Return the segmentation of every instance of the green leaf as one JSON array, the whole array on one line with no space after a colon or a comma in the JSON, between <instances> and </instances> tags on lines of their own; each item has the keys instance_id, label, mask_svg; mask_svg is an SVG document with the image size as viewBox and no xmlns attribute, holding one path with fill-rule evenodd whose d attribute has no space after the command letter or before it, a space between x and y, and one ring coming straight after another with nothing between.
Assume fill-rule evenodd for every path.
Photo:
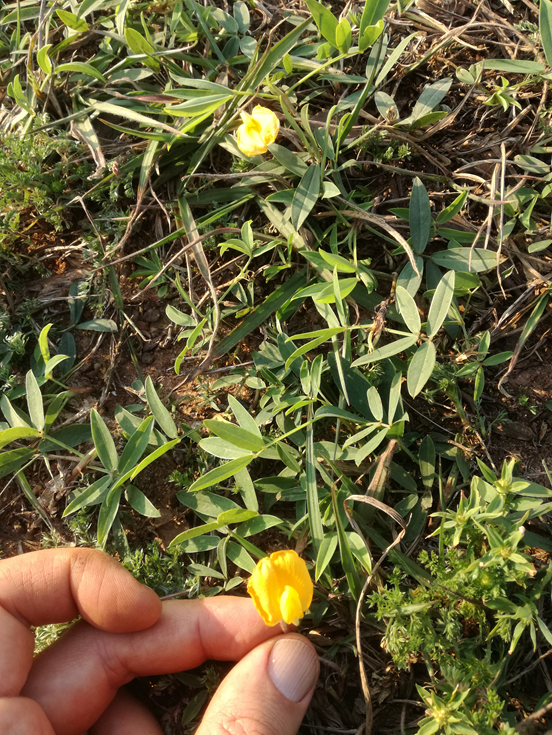
<instances>
[{"instance_id":1,"label":"green leaf","mask_svg":"<svg viewBox=\"0 0 552 735\"><path fill-rule=\"evenodd\" d=\"M221 579L226 579L225 575L218 571L206 566L202 564L196 563L188 566L188 571L193 574L206 577L211 577Z\"/></svg>"},{"instance_id":2,"label":"green leaf","mask_svg":"<svg viewBox=\"0 0 552 735\"><path fill-rule=\"evenodd\" d=\"M103 74L90 64L82 62L69 62L58 65L55 70L56 73L71 72L75 72L90 76L101 82L106 83L106 79Z\"/></svg>"},{"instance_id":3,"label":"green leaf","mask_svg":"<svg viewBox=\"0 0 552 735\"><path fill-rule=\"evenodd\" d=\"M108 428L96 409L92 409L90 413L92 436L99 458L105 468L110 472L116 470L119 460L113 439Z\"/></svg>"},{"instance_id":4,"label":"green leaf","mask_svg":"<svg viewBox=\"0 0 552 735\"><path fill-rule=\"evenodd\" d=\"M249 10L246 3L241 0L238 0L238 2L235 2L233 6L233 14L238 26L240 34L244 34L248 31L250 24L250 15Z\"/></svg>"},{"instance_id":5,"label":"green leaf","mask_svg":"<svg viewBox=\"0 0 552 735\"><path fill-rule=\"evenodd\" d=\"M73 447L88 441L92 438L90 424L79 424L61 428L46 436L40 443L38 448L41 453L59 450L59 445L55 442L60 442L66 446ZM48 426L48 414L47 412L45 428Z\"/></svg>"},{"instance_id":6,"label":"green leaf","mask_svg":"<svg viewBox=\"0 0 552 735\"><path fill-rule=\"evenodd\" d=\"M48 334L50 330L53 325L50 323L44 327L41 331L39 335L38 341L40 352L45 363L49 361L50 357L50 353L48 343Z\"/></svg>"},{"instance_id":7,"label":"green leaf","mask_svg":"<svg viewBox=\"0 0 552 735\"><path fill-rule=\"evenodd\" d=\"M179 136L184 134L180 131L160 121L150 118L127 107L109 102L99 102L95 100L90 100L90 107L101 112L119 117L124 117L135 122L154 128L160 128L166 131ZM171 233L170 240L175 239L175 233ZM157 243L159 246L161 243Z\"/></svg>"},{"instance_id":8,"label":"green leaf","mask_svg":"<svg viewBox=\"0 0 552 735\"><path fill-rule=\"evenodd\" d=\"M359 270L355 265L345 258L339 255L327 252L320 248L318 251L322 258L330 265L332 269L336 268L340 272L351 273L355 273Z\"/></svg>"},{"instance_id":9,"label":"green leaf","mask_svg":"<svg viewBox=\"0 0 552 735\"><path fill-rule=\"evenodd\" d=\"M107 319L94 319L89 321L83 322L75 326L78 329L92 331L114 333L118 331L117 324L113 320Z\"/></svg>"},{"instance_id":10,"label":"green leaf","mask_svg":"<svg viewBox=\"0 0 552 735\"><path fill-rule=\"evenodd\" d=\"M217 547L220 540L219 536L199 536L199 537L186 540L178 544L181 552L191 553L195 553L209 551ZM171 547L175 545L176 539L168 546Z\"/></svg>"},{"instance_id":11,"label":"green leaf","mask_svg":"<svg viewBox=\"0 0 552 735\"><path fill-rule=\"evenodd\" d=\"M485 70L491 70L517 74L540 74L544 72L545 66L541 63L535 61L511 59L485 59L484 66ZM547 54L543 36L542 34L543 30L541 26L541 38L545 52L546 59L550 67L550 62ZM540 19L542 19L543 13L543 5L541 2L540 7ZM545 0L545 4L551 5L549 0Z\"/></svg>"},{"instance_id":12,"label":"green leaf","mask_svg":"<svg viewBox=\"0 0 552 735\"><path fill-rule=\"evenodd\" d=\"M359 36L363 36L366 28L379 22L384 16L391 0L365 0L364 6L361 18L360 25Z\"/></svg>"},{"instance_id":13,"label":"green leaf","mask_svg":"<svg viewBox=\"0 0 552 735\"><path fill-rule=\"evenodd\" d=\"M21 468L26 462L32 458L36 451L32 448L24 447L0 453L0 478L4 477L9 474L11 474Z\"/></svg>"},{"instance_id":14,"label":"green leaf","mask_svg":"<svg viewBox=\"0 0 552 735\"><path fill-rule=\"evenodd\" d=\"M47 44L37 51L37 61L41 69L46 75L50 75L52 72L53 66L50 58L48 54L52 44Z\"/></svg>"},{"instance_id":15,"label":"green leaf","mask_svg":"<svg viewBox=\"0 0 552 735\"><path fill-rule=\"evenodd\" d=\"M258 427L254 418L244 406L232 395L228 393L228 403L237 421L241 428L258 437L263 447L264 445L259 427Z\"/></svg>"},{"instance_id":16,"label":"green leaf","mask_svg":"<svg viewBox=\"0 0 552 735\"><path fill-rule=\"evenodd\" d=\"M242 569L250 573L254 571L256 564L248 552L241 546L233 541L229 541L227 547L227 556L232 562Z\"/></svg>"},{"instance_id":17,"label":"green leaf","mask_svg":"<svg viewBox=\"0 0 552 735\"><path fill-rule=\"evenodd\" d=\"M423 253L428 242L432 224L431 209L428 195L424 185L420 179L415 177L413 184L409 210L409 218L413 250L417 253Z\"/></svg>"},{"instance_id":18,"label":"green leaf","mask_svg":"<svg viewBox=\"0 0 552 735\"><path fill-rule=\"evenodd\" d=\"M115 488L110 491L107 497L102 503L99 513L97 530L98 542L104 549L108 535L118 511L122 492L121 488Z\"/></svg>"},{"instance_id":19,"label":"green leaf","mask_svg":"<svg viewBox=\"0 0 552 735\"><path fill-rule=\"evenodd\" d=\"M345 532L351 551L354 556L362 565L368 574L371 572L372 566L372 561L364 543L358 533L354 532Z\"/></svg>"},{"instance_id":20,"label":"green leaf","mask_svg":"<svg viewBox=\"0 0 552 735\"><path fill-rule=\"evenodd\" d=\"M78 32L86 32L89 28L88 24L84 20L78 19L76 15L70 12L63 10L56 10L56 14L65 25L69 28Z\"/></svg>"},{"instance_id":21,"label":"green leaf","mask_svg":"<svg viewBox=\"0 0 552 735\"><path fill-rule=\"evenodd\" d=\"M334 514L342 564L347 580L348 586L351 593L356 600L359 597L362 587L354 561L349 544L348 539L344 531L337 502L337 493L333 490L331 495Z\"/></svg>"},{"instance_id":22,"label":"green leaf","mask_svg":"<svg viewBox=\"0 0 552 735\"><path fill-rule=\"evenodd\" d=\"M112 482L112 478L103 476L78 494L76 498L72 500L63 512L63 518L81 509L90 505L95 505L103 501L108 491L109 486Z\"/></svg>"},{"instance_id":23,"label":"green leaf","mask_svg":"<svg viewBox=\"0 0 552 735\"><path fill-rule=\"evenodd\" d=\"M431 376L436 360L436 350L433 342L423 342L412 358L409 365L407 375L407 386L409 394L414 398L423 388Z\"/></svg>"},{"instance_id":24,"label":"green leaf","mask_svg":"<svg viewBox=\"0 0 552 735\"><path fill-rule=\"evenodd\" d=\"M14 441L25 438L35 438L41 435L37 429L30 427L20 427L18 426L0 431L0 448L1 448Z\"/></svg>"},{"instance_id":25,"label":"green leaf","mask_svg":"<svg viewBox=\"0 0 552 735\"><path fill-rule=\"evenodd\" d=\"M250 454L243 457L237 458L226 463L208 472L196 480L190 487L188 492L196 492L217 484L227 479L243 468L248 466L254 458L254 454Z\"/></svg>"},{"instance_id":26,"label":"green leaf","mask_svg":"<svg viewBox=\"0 0 552 735\"><path fill-rule=\"evenodd\" d=\"M430 338L436 334L442 325L446 317L450 307L454 293L455 277L454 271L449 270L442 278L437 286L435 293L432 299L427 320L426 331Z\"/></svg>"},{"instance_id":27,"label":"green leaf","mask_svg":"<svg viewBox=\"0 0 552 735\"><path fill-rule=\"evenodd\" d=\"M184 505L199 514L216 518L224 511L232 509L239 509L239 506L232 500L223 496L208 492L189 493L181 490L177 495L178 500Z\"/></svg>"},{"instance_id":28,"label":"green leaf","mask_svg":"<svg viewBox=\"0 0 552 735\"><path fill-rule=\"evenodd\" d=\"M356 367L374 362L378 362L384 359L400 353L407 349L416 343L418 339L416 335L410 335L412 336L403 337L383 347L377 349L370 353L359 358L350 364L352 368Z\"/></svg>"},{"instance_id":29,"label":"green leaf","mask_svg":"<svg viewBox=\"0 0 552 735\"><path fill-rule=\"evenodd\" d=\"M168 304L165 311L168 318L176 324L183 327L194 328L196 325L196 323L192 316L185 314L174 307Z\"/></svg>"},{"instance_id":30,"label":"green leaf","mask_svg":"<svg viewBox=\"0 0 552 735\"><path fill-rule=\"evenodd\" d=\"M359 50L361 53L365 51L374 44L376 40L380 37L384 29L385 25L383 20L379 20L376 24L367 26L365 30L359 36L358 42ZM381 54L382 60L385 54ZM370 78L369 74L367 73L366 77ZM370 87L367 88L369 91Z\"/></svg>"},{"instance_id":31,"label":"green leaf","mask_svg":"<svg viewBox=\"0 0 552 735\"><path fill-rule=\"evenodd\" d=\"M549 0L540 0L539 9L539 27L541 40L545 56L549 67L552 67L552 2Z\"/></svg>"},{"instance_id":32,"label":"green leaf","mask_svg":"<svg viewBox=\"0 0 552 735\"><path fill-rule=\"evenodd\" d=\"M434 253L430 256L432 261L436 264L449 270L469 272L484 272L496 268L498 263L502 262L503 258L493 251L480 248L463 248L452 248L447 250Z\"/></svg>"},{"instance_id":33,"label":"green leaf","mask_svg":"<svg viewBox=\"0 0 552 735\"><path fill-rule=\"evenodd\" d=\"M105 2L105 0L83 0L78 7L77 18L83 18L85 17L95 10L99 9Z\"/></svg>"},{"instance_id":34,"label":"green leaf","mask_svg":"<svg viewBox=\"0 0 552 735\"><path fill-rule=\"evenodd\" d=\"M7 397L4 395L0 397L0 406L2 409L3 415L10 425L11 427L22 426L31 427L31 419L20 410L15 408Z\"/></svg>"},{"instance_id":35,"label":"green leaf","mask_svg":"<svg viewBox=\"0 0 552 735\"><path fill-rule=\"evenodd\" d=\"M436 221L437 225L443 224L449 221L461 211L467 198L468 192L466 189L447 207L437 216Z\"/></svg>"},{"instance_id":36,"label":"green leaf","mask_svg":"<svg viewBox=\"0 0 552 735\"><path fill-rule=\"evenodd\" d=\"M424 262L421 256L415 256L415 262L418 270L417 274L409 260L400 273L397 282L397 286L403 286L413 298L417 292L420 285L424 269Z\"/></svg>"},{"instance_id":37,"label":"green leaf","mask_svg":"<svg viewBox=\"0 0 552 735\"><path fill-rule=\"evenodd\" d=\"M513 353L512 351L504 351L506 352L501 352L491 356L485 359L483 363L484 366L492 366L500 364L508 360L512 357Z\"/></svg>"},{"instance_id":38,"label":"green leaf","mask_svg":"<svg viewBox=\"0 0 552 735\"><path fill-rule=\"evenodd\" d=\"M315 576L315 580L317 582L329 564L337 547L338 542L337 533L327 533L321 543L316 560Z\"/></svg>"},{"instance_id":39,"label":"green leaf","mask_svg":"<svg viewBox=\"0 0 552 735\"><path fill-rule=\"evenodd\" d=\"M333 46L339 48L336 36L338 22L335 16L321 3L316 0L304 0L322 36Z\"/></svg>"},{"instance_id":40,"label":"green leaf","mask_svg":"<svg viewBox=\"0 0 552 735\"><path fill-rule=\"evenodd\" d=\"M147 517L160 517L160 513L144 494L143 492L133 485L128 484L126 488L125 493L125 497L133 509L140 514Z\"/></svg>"},{"instance_id":41,"label":"green leaf","mask_svg":"<svg viewBox=\"0 0 552 735\"><path fill-rule=\"evenodd\" d=\"M248 452L261 452L265 447L264 441L258 434L254 434L236 425L224 420L206 419L203 424L214 434L233 445Z\"/></svg>"},{"instance_id":42,"label":"green leaf","mask_svg":"<svg viewBox=\"0 0 552 735\"><path fill-rule=\"evenodd\" d=\"M383 417L383 407L381 399L377 389L375 386L371 386L367 392L367 398L370 410L373 414L376 421L382 421Z\"/></svg>"},{"instance_id":43,"label":"green leaf","mask_svg":"<svg viewBox=\"0 0 552 735\"><path fill-rule=\"evenodd\" d=\"M443 78L428 86L424 89L414 107L410 121L414 122L425 115L429 113L438 105L448 92L452 83L452 78Z\"/></svg>"},{"instance_id":44,"label":"green leaf","mask_svg":"<svg viewBox=\"0 0 552 735\"><path fill-rule=\"evenodd\" d=\"M217 522L220 526L224 526L235 523L242 523L258 516L258 512L240 508L225 510L219 514L217 518Z\"/></svg>"},{"instance_id":45,"label":"green leaf","mask_svg":"<svg viewBox=\"0 0 552 735\"><path fill-rule=\"evenodd\" d=\"M312 418L312 404L308 409L308 418L310 422L306 432L306 460L305 475L307 507L312 541L315 553L318 554L324 535L319 501L314 450L314 436Z\"/></svg>"},{"instance_id":46,"label":"green leaf","mask_svg":"<svg viewBox=\"0 0 552 735\"><path fill-rule=\"evenodd\" d=\"M154 416L150 416L145 419L131 436L124 449L119 459L117 469L120 474L123 474L134 468L134 466L140 458L148 445L153 427Z\"/></svg>"},{"instance_id":47,"label":"green leaf","mask_svg":"<svg viewBox=\"0 0 552 735\"><path fill-rule=\"evenodd\" d=\"M399 120L399 113L398 108L393 98L389 95L381 91L377 91L374 96L374 100L379 113L388 123L393 123Z\"/></svg>"},{"instance_id":48,"label":"green leaf","mask_svg":"<svg viewBox=\"0 0 552 735\"><path fill-rule=\"evenodd\" d=\"M269 515L258 515L242 523L236 530L236 532L239 536L244 537L255 535L275 526L280 525L285 521L275 516Z\"/></svg>"},{"instance_id":49,"label":"green leaf","mask_svg":"<svg viewBox=\"0 0 552 735\"><path fill-rule=\"evenodd\" d=\"M45 376L47 379L51 379L52 373L56 366L68 359L70 359L68 355L59 354L49 359L45 366Z\"/></svg>"},{"instance_id":50,"label":"green leaf","mask_svg":"<svg viewBox=\"0 0 552 735\"><path fill-rule=\"evenodd\" d=\"M414 300L407 290L401 286L397 285L395 294L396 302L399 312L408 328L412 333L417 335L420 331L421 327L421 322L417 306Z\"/></svg>"},{"instance_id":51,"label":"green leaf","mask_svg":"<svg viewBox=\"0 0 552 735\"><path fill-rule=\"evenodd\" d=\"M547 239L535 242L528 245L528 252L531 253L539 252L543 250L548 248L552 243L552 239Z\"/></svg>"},{"instance_id":52,"label":"green leaf","mask_svg":"<svg viewBox=\"0 0 552 735\"><path fill-rule=\"evenodd\" d=\"M303 160L297 153L293 152L286 148L275 143L268 145L268 149L274 157L285 169L302 178L308 169L308 165Z\"/></svg>"},{"instance_id":53,"label":"green leaf","mask_svg":"<svg viewBox=\"0 0 552 735\"><path fill-rule=\"evenodd\" d=\"M291 210L291 217L293 225L297 231L299 230L315 205L320 191L320 164L310 165L294 194Z\"/></svg>"},{"instance_id":54,"label":"green leaf","mask_svg":"<svg viewBox=\"0 0 552 735\"><path fill-rule=\"evenodd\" d=\"M221 527L217 520L188 530L176 536L170 543L168 548L180 545L187 541L211 532Z\"/></svg>"},{"instance_id":55,"label":"green leaf","mask_svg":"<svg viewBox=\"0 0 552 735\"><path fill-rule=\"evenodd\" d=\"M141 62L157 74L160 68L159 60L151 57L151 55L155 50L151 43L133 28L127 26L125 29L125 39L131 51L135 54L140 55L145 54L146 58Z\"/></svg>"},{"instance_id":56,"label":"green leaf","mask_svg":"<svg viewBox=\"0 0 552 735\"><path fill-rule=\"evenodd\" d=\"M431 489L434 483L435 473L435 460L436 456L434 444L430 436L426 435L420 444L419 455L419 460L422 479L424 485L427 489Z\"/></svg>"},{"instance_id":57,"label":"green leaf","mask_svg":"<svg viewBox=\"0 0 552 735\"><path fill-rule=\"evenodd\" d=\"M162 445L145 457L135 469L130 472L130 479L133 479L154 461L180 443L178 438Z\"/></svg>"},{"instance_id":58,"label":"green leaf","mask_svg":"<svg viewBox=\"0 0 552 735\"><path fill-rule=\"evenodd\" d=\"M33 426L40 432L44 429L45 421L42 395L36 379L32 371L31 370L26 373L26 379L25 383L26 387L26 396L29 413Z\"/></svg>"},{"instance_id":59,"label":"green leaf","mask_svg":"<svg viewBox=\"0 0 552 735\"><path fill-rule=\"evenodd\" d=\"M229 460L245 456L250 454L250 450L242 449L218 437L213 436L201 440L198 445L199 446L210 454L221 459Z\"/></svg>"},{"instance_id":60,"label":"green leaf","mask_svg":"<svg viewBox=\"0 0 552 735\"><path fill-rule=\"evenodd\" d=\"M171 415L167 408L163 405L156 391L150 376L147 376L145 384L145 388L148 404L159 427L169 438L174 439L178 438L178 432Z\"/></svg>"},{"instance_id":61,"label":"green leaf","mask_svg":"<svg viewBox=\"0 0 552 735\"><path fill-rule=\"evenodd\" d=\"M427 127L442 119L450 113L443 111L434 111L421 116L415 121L411 123L409 127L409 131L413 131Z\"/></svg>"},{"instance_id":62,"label":"green leaf","mask_svg":"<svg viewBox=\"0 0 552 735\"><path fill-rule=\"evenodd\" d=\"M207 689L204 689L197 694L189 701L182 714L180 720L182 728L184 728L192 722L197 717L208 697L209 693Z\"/></svg>"},{"instance_id":63,"label":"green leaf","mask_svg":"<svg viewBox=\"0 0 552 735\"><path fill-rule=\"evenodd\" d=\"M171 106L166 109L172 114L176 114L180 116L191 117L196 117L208 114L213 112L233 98L233 95L228 93L223 95L219 94L208 94L188 100L182 103Z\"/></svg>"},{"instance_id":64,"label":"green leaf","mask_svg":"<svg viewBox=\"0 0 552 735\"><path fill-rule=\"evenodd\" d=\"M377 448L384 440L389 429L386 427L379 431L371 438L367 442L367 443L360 448L355 455L355 463L358 468L364 459L374 452Z\"/></svg>"},{"instance_id":65,"label":"green leaf","mask_svg":"<svg viewBox=\"0 0 552 735\"><path fill-rule=\"evenodd\" d=\"M56 396L47 407L45 415L45 419L44 432L47 433L50 429L61 410L69 398L71 392L65 391Z\"/></svg>"},{"instance_id":66,"label":"green leaf","mask_svg":"<svg viewBox=\"0 0 552 735\"><path fill-rule=\"evenodd\" d=\"M339 22L335 31L335 45L341 53L346 53L348 52L352 42L352 32L350 24L346 18L342 18Z\"/></svg>"}]
</instances>

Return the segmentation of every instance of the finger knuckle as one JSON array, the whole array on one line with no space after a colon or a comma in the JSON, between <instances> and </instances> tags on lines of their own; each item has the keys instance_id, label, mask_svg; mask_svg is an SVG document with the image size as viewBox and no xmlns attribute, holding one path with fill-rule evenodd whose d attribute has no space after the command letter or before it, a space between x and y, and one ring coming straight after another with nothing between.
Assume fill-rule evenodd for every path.
<instances>
[{"instance_id":1,"label":"finger knuckle","mask_svg":"<svg viewBox=\"0 0 552 735\"><path fill-rule=\"evenodd\" d=\"M221 713L215 726L211 731L215 735L272 735L272 731L267 731L266 726L260 720L253 716L243 716Z\"/></svg>"}]
</instances>

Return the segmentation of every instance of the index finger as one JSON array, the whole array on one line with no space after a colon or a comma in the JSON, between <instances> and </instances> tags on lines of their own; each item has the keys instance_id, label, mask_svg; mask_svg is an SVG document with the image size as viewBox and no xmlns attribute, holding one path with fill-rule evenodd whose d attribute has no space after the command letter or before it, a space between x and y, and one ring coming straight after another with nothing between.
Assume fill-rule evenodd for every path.
<instances>
[{"instance_id":1,"label":"index finger","mask_svg":"<svg viewBox=\"0 0 552 735\"><path fill-rule=\"evenodd\" d=\"M38 551L0 561L0 605L25 625L40 625L70 621L79 615L94 626L110 632L127 632L145 629L155 623L161 614L161 603L154 591L139 583L124 567L107 554L93 549L67 548Z\"/></svg>"}]
</instances>

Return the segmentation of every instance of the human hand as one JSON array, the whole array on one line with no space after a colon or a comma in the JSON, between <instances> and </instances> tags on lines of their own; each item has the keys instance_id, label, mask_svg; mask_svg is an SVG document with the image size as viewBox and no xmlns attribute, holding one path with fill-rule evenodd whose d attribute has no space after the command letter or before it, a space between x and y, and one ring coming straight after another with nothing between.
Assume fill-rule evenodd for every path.
<instances>
[{"instance_id":1,"label":"human hand","mask_svg":"<svg viewBox=\"0 0 552 735\"><path fill-rule=\"evenodd\" d=\"M318 677L318 659L310 643L297 634L279 635L279 629L265 626L249 599L233 597L161 602L152 590L138 583L120 564L102 552L85 549L59 549L31 553L0 561L0 734L5 735L84 735L163 735L150 712L120 688L137 676L160 675L196 667L207 659L238 661L215 694L195 735L295 735L308 706ZM82 618L54 644L33 659L34 638L28 626L69 621L80 614Z\"/></svg>"}]
</instances>

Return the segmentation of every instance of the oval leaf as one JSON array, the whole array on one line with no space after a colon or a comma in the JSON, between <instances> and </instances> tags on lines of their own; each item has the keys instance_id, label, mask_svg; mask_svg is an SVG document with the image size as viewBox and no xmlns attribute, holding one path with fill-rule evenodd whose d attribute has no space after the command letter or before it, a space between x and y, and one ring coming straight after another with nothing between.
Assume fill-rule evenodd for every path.
<instances>
[{"instance_id":1,"label":"oval leaf","mask_svg":"<svg viewBox=\"0 0 552 735\"><path fill-rule=\"evenodd\" d=\"M407 374L407 386L409 394L414 397L421 391L431 376L436 360L436 350L433 342L424 342L418 349L410 362Z\"/></svg>"},{"instance_id":2,"label":"oval leaf","mask_svg":"<svg viewBox=\"0 0 552 735\"><path fill-rule=\"evenodd\" d=\"M438 331L442 325L447 315L453 298L455 282L455 273L451 270L446 273L438 284L430 306L426 327L426 331L429 337L433 337Z\"/></svg>"}]
</instances>

